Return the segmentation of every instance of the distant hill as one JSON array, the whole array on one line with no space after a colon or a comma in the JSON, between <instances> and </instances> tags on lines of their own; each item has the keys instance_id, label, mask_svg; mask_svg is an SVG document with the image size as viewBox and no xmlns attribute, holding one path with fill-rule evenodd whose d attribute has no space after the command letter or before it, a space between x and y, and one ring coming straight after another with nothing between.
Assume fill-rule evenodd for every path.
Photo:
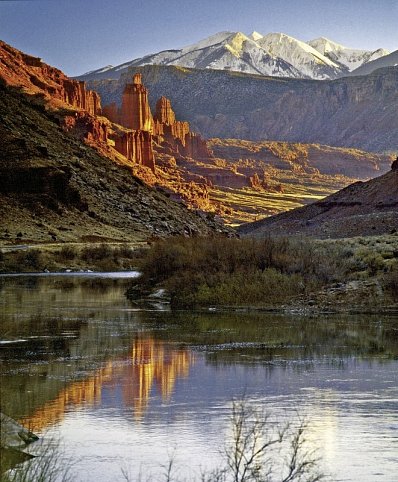
<instances>
[{"instance_id":1,"label":"distant hill","mask_svg":"<svg viewBox=\"0 0 398 482\"><path fill-rule=\"evenodd\" d=\"M240 234L258 237L273 235L302 235L323 238L333 238L374 235L398 232L398 160L393 163L394 169L379 177L366 182L357 182L321 200L301 208L296 209L249 224L243 225L239 228Z\"/></svg>"},{"instance_id":2,"label":"distant hill","mask_svg":"<svg viewBox=\"0 0 398 482\"><path fill-rule=\"evenodd\" d=\"M216 70L200 70L169 66L147 66L130 69L117 80L90 80L88 86L100 93L103 103L119 102L125 84L135 72L142 72L143 81L149 90L149 99L152 106L162 94L169 98L179 119L188 120L194 129L207 138L213 137L258 140L275 140L291 142L317 143L334 146L353 147L375 152L398 149L398 118L397 114L398 96L398 66L382 69L366 76L346 77L332 81L321 81L268 77Z\"/></svg>"}]
</instances>

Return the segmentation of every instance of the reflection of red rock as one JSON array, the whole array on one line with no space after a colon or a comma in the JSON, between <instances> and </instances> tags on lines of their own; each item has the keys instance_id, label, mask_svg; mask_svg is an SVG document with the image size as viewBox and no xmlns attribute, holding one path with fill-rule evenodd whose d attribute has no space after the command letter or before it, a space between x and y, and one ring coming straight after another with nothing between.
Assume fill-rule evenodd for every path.
<instances>
[{"instance_id":1,"label":"reflection of red rock","mask_svg":"<svg viewBox=\"0 0 398 482\"><path fill-rule=\"evenodd\" d=\"M63 420L65 413L70 412L72 407L78 407L84 405L92 406L100 403L103 389L121 384L123 388L123 402L126 407L131 407L138 418L143 415L148 403L152 388L156 385L165 401L169 399L173 391L177 379L188 377L189 369L194 360L192 354L185 349L177 350L169 349L162 341L144 337L137 337L133 344L131 352L131 364L127 365L111 361L103 368L97 371L91 376L81 381L73 382L65 388L61 390L56 398L48 401L34 411L35 412L19 421L33 431L40 431L49 426Z\"/></svg>"}]
</instances>

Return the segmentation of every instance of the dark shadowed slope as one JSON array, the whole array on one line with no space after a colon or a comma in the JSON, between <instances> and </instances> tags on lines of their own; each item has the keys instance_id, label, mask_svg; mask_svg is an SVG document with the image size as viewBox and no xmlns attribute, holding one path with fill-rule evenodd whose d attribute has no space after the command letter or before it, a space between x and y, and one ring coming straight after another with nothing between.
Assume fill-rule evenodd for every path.
<instances>
[{"instance_id":1,"label":"dark shadowed slope","mask_svg":"<svg viewBox=\"0 0 398 482\"><path fill-rule=\"evenodd\" d=\"M394 169L379 177L366 182L357 182L318 202L252 223L241 226L240 230L241 234L259 237L270 235L292 235L296 234L323 238L328 237L343 237L362 236L398 232L398 164L395 160Z\"/></svg>"}]
</instances>

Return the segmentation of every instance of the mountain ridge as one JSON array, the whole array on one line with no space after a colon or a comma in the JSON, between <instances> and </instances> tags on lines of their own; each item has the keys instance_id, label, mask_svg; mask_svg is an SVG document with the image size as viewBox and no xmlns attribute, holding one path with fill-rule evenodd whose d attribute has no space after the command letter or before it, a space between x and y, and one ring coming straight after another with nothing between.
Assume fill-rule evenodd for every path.
<instances>
[{"instance_id":1,"label":"mountain ridge","mask_svg":"<svg viewBox=\"0 0 398 482\"><path fill-rule=\"evenodd\" d=\"M247 73L280 77L305 78L324 80L338 78L371 60L389 54L387 50L379 48L373 51L348 48L328 39L322 37L308 42L304 42L283 33L270 33L263 35L257 32L247 35L241 32L222 31L180 49L167 49L125 62L115 67L109 66L85 73L76 78L116 78L129 67L135 67L149 64L156 65L174 65L182 67L206 69L229 70Z\"/></svg>"}]
</instances>

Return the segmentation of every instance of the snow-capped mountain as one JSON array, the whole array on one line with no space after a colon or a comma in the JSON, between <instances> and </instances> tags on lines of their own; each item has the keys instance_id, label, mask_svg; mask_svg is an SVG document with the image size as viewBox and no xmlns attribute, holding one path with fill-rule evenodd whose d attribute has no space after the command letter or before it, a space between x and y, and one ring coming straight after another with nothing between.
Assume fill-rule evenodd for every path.
<instances>
[{"instance_id":1,"label":"snow-capped mountain","mask_svg":"<svg viewBox=\"0 0 398 482\"><path fill-rule=\"evenodd\" d=\"M380 49L373 52L362 50L349 49L327 39L321 38L306 43L282 33L272 33L264 35L254 31L248 36L240 32L220 32L189 46L176 50L167 50L145 56L125 63L116 67L108 66L80 76L85 79L102 78L118 78L122 72L131 67L141 66L150 64L163 65L170 65L201 69L225 70L279 77L306 78L322 80L336 78L346 74L367 62L387 54L386 50Z\"/></svg>"},{"instance_id":2,"label":"snow-capped mountain","mask_svg":"<svg viewBox=\"0 0 398 482\"><path fill-rule=\"evenodd\" d=\"M335 42L323 37L308 42L309 45L328 58L335 63L347 68L348 71L352 71L369 62L389 54L389 51L380 48L374 51L361 50L348 48Z\"/></svg>"},{"instance_id":3,"label":"snow-capped mountain","mask_svg":"<svg viewBox=\"0 0 398 482\"><path fill-rule=\"evenodd\" d=\"M364 64L350 73L350 75L365 75L369 74L378 69L383 68L394 67L398 66L398 50L377 59Z\"/></svg>"}]
</instances>

